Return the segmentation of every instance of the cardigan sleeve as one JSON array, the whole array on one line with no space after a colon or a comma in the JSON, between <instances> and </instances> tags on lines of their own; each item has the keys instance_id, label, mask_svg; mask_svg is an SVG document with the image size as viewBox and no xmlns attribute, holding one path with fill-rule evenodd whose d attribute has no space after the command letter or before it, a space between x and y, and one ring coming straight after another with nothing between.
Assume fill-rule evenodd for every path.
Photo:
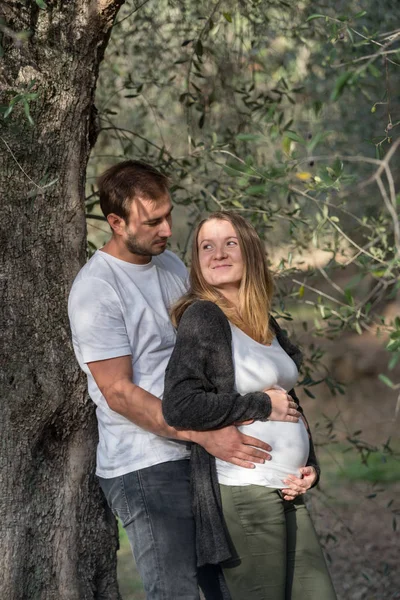
<instances>
[{"instance_id":1,"label":"cardigan sleeve","mask_svg":"<svg viewBox=\"0 0 400 600\"><path fill-rule=\"evenodd\" d=\"M229 324L224 314L214 303L206 301L196 301L185 311L178 328L176 344L166 371L164 392L162 404L164 418L169 425L179 428L199 431L219 428L250 419L267 420L271 411L271 404L269 396L261 391L242 395L234 391L234 376Z\"/></svg>"},{"instance_id":2,"label":"cardigan sleeve","mask_svg":"<svg viewBox=\"0 0 400 600\"><path fill-rule=\"evenodd\" d=\"M299 411L303 417L306 423L306 427L308 434L310 447L309 451L309 455L306 466L310 466L314 467L317 474L317 478L312 487L314 487L318 484L320 477L321 470L317 459L314 446L310 428L307 419L301 406L298 398L293 388L288 392L292 397L296 403Z\"/></svg>"}]
</instances>

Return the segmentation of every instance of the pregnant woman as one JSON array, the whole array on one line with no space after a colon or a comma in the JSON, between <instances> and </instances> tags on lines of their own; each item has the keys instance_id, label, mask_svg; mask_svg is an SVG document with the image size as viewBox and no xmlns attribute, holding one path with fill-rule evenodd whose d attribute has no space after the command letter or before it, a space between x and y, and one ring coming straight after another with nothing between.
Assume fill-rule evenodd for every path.
<instances>
[{"instance_id":1,"label":"pregnant woman","mask_svg":"<svg viewBox=\"0 0 400 600\"><path fill-rule=\"evenodd\" d=\"M191 457L193 504L196 522L198 564L220 563L229 590L224 597L236 600L332 600L336 598L322 552L302 495L318 481L319 471L309 430L293 388L297 379L302 354L291 343L270 314L273 286L261 241L253 227L237 213L218 211L199 224L193 240L190 290L173 309L172 318L178 328L176 345L166 373L163 409L166 421L172 426L200 430L236 425L243 431L272 445L271 460L246 468L245 454L236 466L213 458L202 448L194 444Z\"/></svg>"}]
</instances>

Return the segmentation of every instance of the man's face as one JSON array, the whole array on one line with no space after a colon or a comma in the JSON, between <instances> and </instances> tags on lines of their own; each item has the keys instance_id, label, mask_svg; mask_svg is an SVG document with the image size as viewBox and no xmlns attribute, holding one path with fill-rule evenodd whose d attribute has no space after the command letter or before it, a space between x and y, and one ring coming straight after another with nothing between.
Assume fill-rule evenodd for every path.
<instances>
[{"instance_id":1,"label":"man's face","mask_svg":"<svg viewBox=\"0 0 400 600\"><path fill-rule=\"evenodd\" d=\"M166 248L168 238L171 236L172 217L171 213L173 208L169 194L167 193L156 202L147 199L135 198L131 204L129 216L129 220L125 227L123 235L123 240L128 250L133 254L141 256L155 256L161 254Z\"/></svg>"}]
</instances>

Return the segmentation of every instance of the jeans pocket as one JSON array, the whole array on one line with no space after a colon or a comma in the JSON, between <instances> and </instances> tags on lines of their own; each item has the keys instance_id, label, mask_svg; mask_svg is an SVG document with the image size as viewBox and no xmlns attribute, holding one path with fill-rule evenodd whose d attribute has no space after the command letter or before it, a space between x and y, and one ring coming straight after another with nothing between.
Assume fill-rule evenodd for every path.
<instances>
[{"instance_id":1,"label":"jeans pocket","mask_svg":"<svg viewBox=\"0 0 400 600\"><path fill-rule=\"evenodd\" d=\"M105 496L108 504L115 516L119 518L124 526L130 518L130 514L129 505L126 498L124 480L124 476L109 479L99 478L100 485Z\"/></svg>"}]
</instances>

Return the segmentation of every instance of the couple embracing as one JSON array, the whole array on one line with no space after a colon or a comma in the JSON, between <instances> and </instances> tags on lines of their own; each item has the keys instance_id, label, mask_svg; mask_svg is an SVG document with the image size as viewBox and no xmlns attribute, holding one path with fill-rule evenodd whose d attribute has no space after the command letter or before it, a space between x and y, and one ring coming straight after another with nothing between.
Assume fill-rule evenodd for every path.
<instances>
[{"instance_id":1,"label":"couple embracing","mask_svg":"<svg viewBox=\"0 0 400 600\"><path fill-rule=\"evenodd\" d=\"M166 248L172 225L172 207L167 178L148 164L127 160L108 169L98 180L101 207L113 233L109 242L91 258L75 278L68 304L74 348L78 362L88 378L89 393L96 406L99 434L96 474L109 505L126 530L148 600L200 600L199 586L207 600L332 600L336 598L316 534L304 503L303 494L318 482L319 474L311 434L294 390L302 353L291 343L271 314L273 286L261 240L250 223L232 211L213 213L199 224L194 235L189 279L185 265Z\"/></svg>"}]
</instances>

